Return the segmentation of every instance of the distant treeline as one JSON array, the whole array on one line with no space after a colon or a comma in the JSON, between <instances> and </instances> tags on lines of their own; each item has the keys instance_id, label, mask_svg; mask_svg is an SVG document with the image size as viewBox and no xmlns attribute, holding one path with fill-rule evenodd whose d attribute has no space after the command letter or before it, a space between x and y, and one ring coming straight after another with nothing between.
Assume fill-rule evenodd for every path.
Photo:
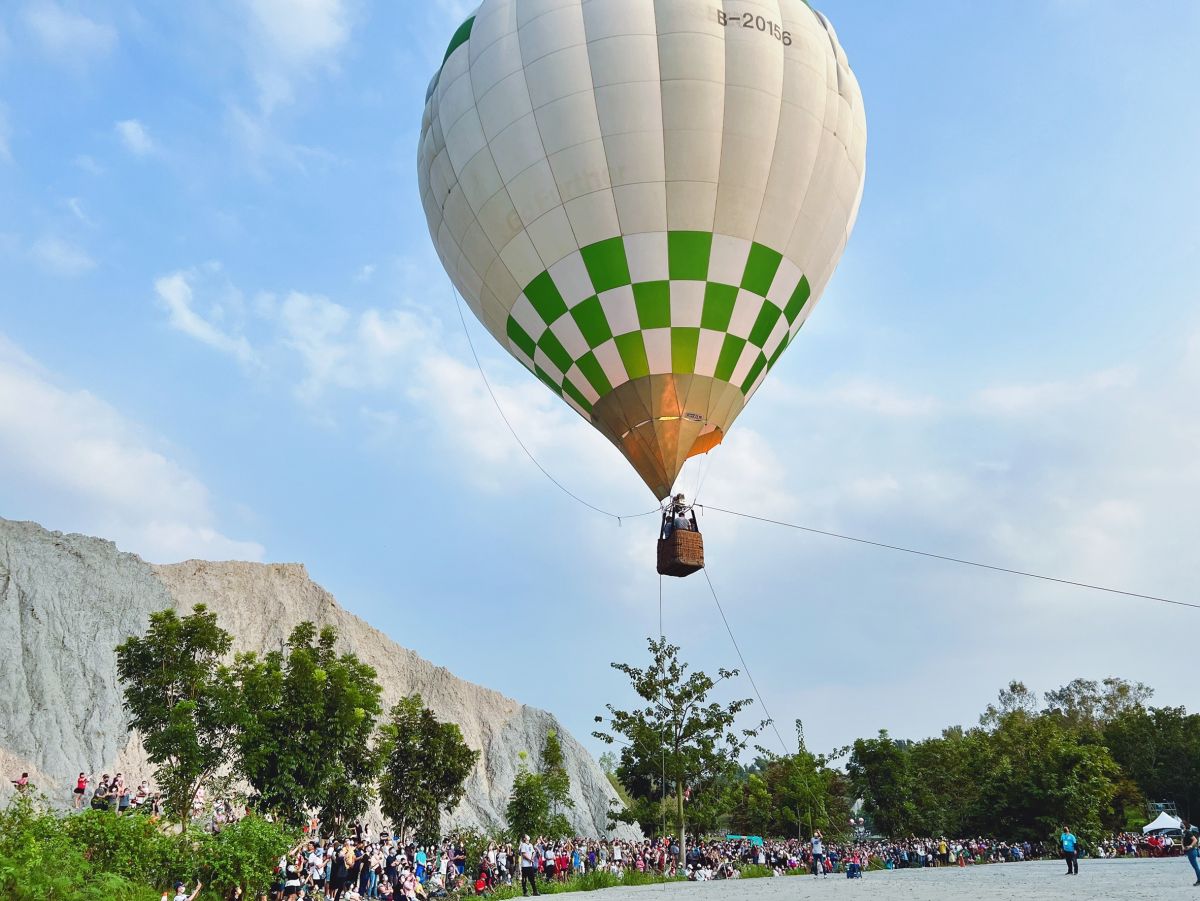
<instances>
[{"instance_id":1,"label":"distant treeline","mask_svg":"<svg viewBox=\"0 0 1200 901\"><path fill-rule=\"evenodd\" d=\"M696 829L773 836L809 836L814 829L845 836L855 799L862 799L866 829L885 836L992 836L1008 840L1046 840L1064 823L1089 840L1145 824L1148 801L1174 801L1182 817L1200 813L1200 716L1179 707L1149 707L1153 690L1142 684L1111 677L1101 682L1077 679L1039 699L1020 682L1012 682L984 712L975 728L950 727L937 737L915 742L891 737L886 731L823 755L806 750L798 721L799 753L780 757L762 749L754 764L719 782L708 782L690 809ZM613 775L632 795L631 808L650 834L662 829L661 799L647 793L645 780L623 779L627 754L620 765L609 758Z\"/></svg>"}]
</instances>

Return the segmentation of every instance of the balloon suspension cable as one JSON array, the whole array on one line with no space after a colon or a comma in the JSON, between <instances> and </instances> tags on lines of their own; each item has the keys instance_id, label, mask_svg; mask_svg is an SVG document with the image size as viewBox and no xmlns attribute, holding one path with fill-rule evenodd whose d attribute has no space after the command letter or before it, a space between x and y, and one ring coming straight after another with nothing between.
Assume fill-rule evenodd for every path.
<instances>
[{"instance_id":1,"label":"balloon suspension cable","mask_svg":"<svg viewBox=\"0 0 1200 901\"><path fill-rule=\"evenodd\" d=\"M660 736L661 758L661 766L662 770L660 784L661 792L660 809L662 813L662 837L666 835L666 741L665 734ZM660 643L666 640L663 625L663 577L660 573L658 581L659 619L659 631ZM665 684L660 697L660 710L665 711Z\"/></svg>"},{"instance_id":2,"label":"balloon suspension cable","mask_svg":"<svg viewBox=\"0 0 1200 901\"><path fill-rule=\"evenodd\" d=\"M750 684L768 722L777 736L785 756L791 753L764 701L725 615L706 566L703 570L709 588L719 613L731 640L732 644Z\"/></svg>"},{"instance_id":3,"label":"balloon suspension cable","mask_svg":"<svg viewBox=\"0 0 1200 901\"><path fill-rule=\"evenodd\" d=\"M1190 602L1114 588L1096 584L1052 576L961 558L921 550L862 538L712 506L695 504L702 509L804 532L941 561L1089 590L1195 609L1200 609L1200 603Z\"/></svg>"},{"instance_id":4,"label":"balloon suspension cable","mask_svg":"<svg viewBox=\"0 0 1200 901\"><path fill-rule=\"evenodd\" d=\"M638 518L661 512L661 505L651 510L636 514L620 515L602 509L581 498L566 487L551 474L537 459L520 437L504 411L489 381L473 342L462 309L462 301L456 289L452 288L458 314L470 351L486 389L499 415L520 448L543 475L564 493L580 504L598 513L616 520L620 526L624 519Z\"/></svg>"}]
</instances>

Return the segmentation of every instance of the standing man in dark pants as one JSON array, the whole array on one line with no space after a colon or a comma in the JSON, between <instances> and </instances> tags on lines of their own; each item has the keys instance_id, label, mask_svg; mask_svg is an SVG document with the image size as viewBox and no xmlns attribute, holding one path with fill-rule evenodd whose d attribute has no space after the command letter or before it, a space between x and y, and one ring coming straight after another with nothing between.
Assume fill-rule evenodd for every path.
<instances>
[{"instance_id":1,"label":"standing man in dark pants","mask_svg":"<svg viewBox=\"0 0 1200 901\"><path fill-rule=\"evenodd\" d=\"M522 895L526 896L528 886L532 885L533 893L535 897L539 895L536 878L537 872L536 866L535 851L528 835L524 835L519 846L519 852L521 871Z\"/></svg>"},{"instance_id":2,"label":"standing man in dark pants","mask_svg":"<svg viewBox=\"0 0 1200 901\"><path fill-rule=\"evenodd\" d=\"M1183 848L1186 856L1196 876L1196 880L1192 885L1200 887L1200 863L1198 859L1200 855L1200 840L1194 827L1192 827L1188 820L1182 820L1181 825Z\"/></svg>"},{"instance_id":3,"label":"standing man in dark pants","mask_svg":"<svg viewBox=\"0 0 1200 901\"><path fill-rule=\"evenodd\" d=\"M1067 867L1066 875L1078 875L1077 844L1077 837L1071 832L1067 826L1063 826L1060 838L1060 842Z\"/></svg>"}]
</instances>

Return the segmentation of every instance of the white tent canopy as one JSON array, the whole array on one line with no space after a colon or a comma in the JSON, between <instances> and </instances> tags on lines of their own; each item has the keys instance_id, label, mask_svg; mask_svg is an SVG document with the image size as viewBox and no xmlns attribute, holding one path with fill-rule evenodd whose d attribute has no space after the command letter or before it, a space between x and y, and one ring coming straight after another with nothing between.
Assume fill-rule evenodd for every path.
<instances>
[{"instance_id":1,"label":"white tent canopy","mask_svg":"<svg viewBox=\"0 0 1200 901\"><path fill-rule=\"evenodd\" d=\"M1181 820L1163 811L1152 822L1143 827L1143 835L1162 830L1181 828Z\"/></svg>"}]
</instances>

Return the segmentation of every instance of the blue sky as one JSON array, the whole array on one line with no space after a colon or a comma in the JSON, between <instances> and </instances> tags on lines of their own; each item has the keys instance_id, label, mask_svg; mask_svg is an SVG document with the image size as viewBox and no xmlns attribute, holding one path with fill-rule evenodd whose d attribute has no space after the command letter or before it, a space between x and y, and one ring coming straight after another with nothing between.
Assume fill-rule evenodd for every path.
<instances>
[{"instance_id":1,"label":"blue sky","mask_svg":"<svg viewBox=\"0 0 1200 901\"><path fill-rule=\"evenodd\" d=\"M0 9L0 515L106 536L156 562L196 557L299 561L350 610L453 672L554 711L582 739L605 701L626 699L610 660L637 660L659 617L651 520L612 523L565 498L521 455L482 389L419 206L414 163L425 88L467 4L259 0L159 5L16 0ZM1200 468L1199 168L1200 8L1190 4L1051 0L1023 5L829 0L825 6L868 100L869 173L857 229L825 299L721 448L681 477L688 492L703 478L702 502L947 553L1197 601ZM812 746L831 747L882 727L913 738L973 719L1010 677L1046 691L1076 676L1122 675L1152 683L1162 703L1188 703L1176 659L1200 612L1016 580L705 514L710 574L770 710L783 725L802 716ZM521 436L560 480L604 509L636 513L655 503L618 454L470 323L488 371ZM663 586L667 632L702 669L737 662L700 577Z\"/></svg>"}]
</instances>

